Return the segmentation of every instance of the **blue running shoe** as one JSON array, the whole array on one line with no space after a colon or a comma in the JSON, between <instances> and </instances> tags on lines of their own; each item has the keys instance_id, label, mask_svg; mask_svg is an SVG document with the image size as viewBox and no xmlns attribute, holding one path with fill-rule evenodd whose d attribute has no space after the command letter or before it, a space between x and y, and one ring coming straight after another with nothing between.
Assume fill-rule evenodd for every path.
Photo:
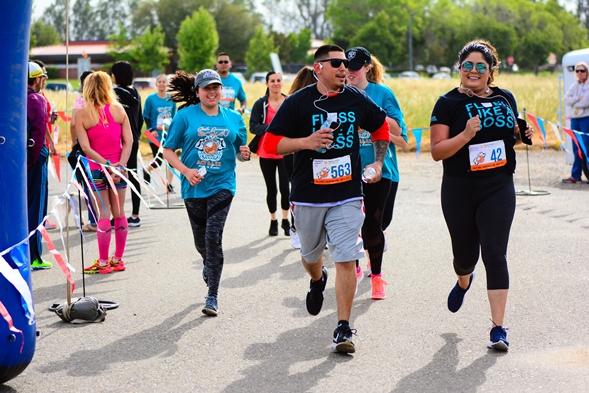
<instances>
[{"instance_id":1,"label":"blue running shoe","mask_svg":"<svg viewBox=\"0 0 589 393\"><path fill-rule=\"evenodd\" d=\"M487 346L490 349L494 349L500 351L508 351L509 343L506 339L507 334L505 329L501 326L496 326L491 329L490 334L490 340Z\"/></svg>"},{"instance_id":2,"label":"blue running shoe","mask_svg":"<svg viewBox=\"0 0 589 393\"><path fill-rule=\"evenodd\" d=\"M471 285L474 278L474 273L470 274L470 279L468 287L466 289L462 289L457 282L455 286L450 293L448 297L447 305L449 310L454 313L458 311L461 308L465 294L469 290Z\"/></svg>"},{"instance_id":3,"label":"blue running shoe","mask_svg":"<svg viewBox=\"0 0 589 393\"><path fill-rule=\"evenodd\" d=\"M210 316L217 316L218 314L218 306L217 299L213 296L207 296L206 299L205 305L202 310L203 314Z\"/></svg>"}]
</instances>

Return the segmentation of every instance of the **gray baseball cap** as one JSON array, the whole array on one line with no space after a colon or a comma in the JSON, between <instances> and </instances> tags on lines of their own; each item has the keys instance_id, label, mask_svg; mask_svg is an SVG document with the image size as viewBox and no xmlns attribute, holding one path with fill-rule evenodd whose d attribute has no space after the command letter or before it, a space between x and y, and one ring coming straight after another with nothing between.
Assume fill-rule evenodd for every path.
<instances>
[{"instance_id":1,"label":"gray baseball cap","mask_svg":"<svg viewBox=\"0 0 589 393\"><path fill-rule=\"evenodd\" d=\"M221 78L217 72L211 69L206 69L199 72L196 76L194 83L195 87L205 87L211 84L222 84Z\"/></svg>"}]
</instances>

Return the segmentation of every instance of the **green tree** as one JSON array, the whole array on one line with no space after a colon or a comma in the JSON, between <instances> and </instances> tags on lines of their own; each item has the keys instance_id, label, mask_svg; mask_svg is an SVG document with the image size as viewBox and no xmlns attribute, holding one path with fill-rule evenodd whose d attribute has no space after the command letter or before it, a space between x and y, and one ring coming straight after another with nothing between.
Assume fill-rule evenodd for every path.
<instances>
[{"instance_id":1,"label":"green tree","mask_svg":"<svg viewBox=\"0 0 589 393\"><path fill-rule=\"evenodd\" d=\"M167 64L169 64L169 56L167 51L163 46L165 36L160 25L159 25L152 29L148 29L140 36L136 37L133 41L132 47L130 51L132 57L136 60L138 69L145 73L150 73L156 75L163 72Z\"/></svg>"},{"instance_id":2,"label":"green tree","mask_svg":"<svg viewBox=\"0 0 589 393\"><path fill-rule=\"evenodd\" d=\"M219 42L219 38L216 29L215 21L213 17L204 7L200 7L192 16L186 18L181 24L177 35L179 62L180 67L188 72L198 71L205 68L210 68L214 64L216 59L215 54L217 50Z\"/></svg>"},{"instance_id":3,"label":"green tree","mask_svg":"<svg viewBox=\"0 0 589 393\"><path fill-rule=\"evenodd\" d=\"M116 34L112 34L109 38L109 44L107 48L107 53L113 57L117 61L121 61L125 60L131 62L135 62L135 60L131 54L130 49L131 45L129 39L128 39L126 30L120 21L118 27L119 32ZM110 64L107 64L106 67L110 68Z\"/></svg>"},{"instance_id":4,"label":"green tree","mask_svg":"<svg viewBox=\"0 0 589 393\"><path fill-rule=\"evenodd\" d=\"M92 14L94 21L93 35L95 39L102 40L108 39L112 34L116 34L119 23L128 31L128 25L123 22L127 20L127 12L123 2L118 3L115 11L111 0L99 0L93 10Z\"/></svg>"},{"instance_id":5,"label":"green tree","mask_svg":"<svg viewBox=\"0 0 589 393\"><path fill-rule=\"evenodd\" d=\"M71 25L72 39L79 41L83 41L90 40L95 38L95 33L94 29L96 20L90 0L76 0L74 7L72 7L72 18L70 21Z\"/></svg>"},{"instance_id":6,"label":"green tree","mask_svg":"<svg viewBox=\"0 0 589 393\"><path fill-rule=\"evenodd\" d=\"M228 53L233 62L244 62L248 48L248 43L254 35L256 27L261 24L261 20L260 16L254 13L250 12L246 6L233 4L226 0L220 0L217 4L216 8L212 13L215 19L217 30L219 37L219 51Z\"/></svg>"},{"instance_id":7,"label":"green tree","mask_svg":"<svg viewBox=\"0 0 589 393\"><path fill-rule=\"evenodd\" d=\"M131 36L135 37L142 34L147 29L154 28L158 25L157 8L157 4L155 0L144 0L139 2L132 12L131 21ZM173 40L175 40L174 36Z\"/></svg>"},{"instance_id":8,"label":"green tree","mask_svg":"<svg viewBox=\"0 0 589 393\"><path fill-rule=\"evenodd\" d=\"M65 41L66 35L66 0L54 0L54 2L47 8L43 17L43 21L48 24L52 25L60 35L62 41Z\"/></svg>"},{"instance_id":9,"label":"green tree","mask_svg":"<svg viewBox=\"0 0 589 393\"><path fill-rule=\"evenodd\" d=\"M555 17L546 11L533 13L527 21L528 30L519 45L519 57L516 57L516 61L523 66L533 68L536 74L539 66L545 64L550 53L557 53L562 51L563 34Z\"/></svg>"},{"instance_id":10,"label":"green tree","mask_svg":"<svg viewBox=\"0 0 589 393\"><path fill-rule=\"evenodd\" d=\"M52 25L50 25L40 20L37 20L32 23L31 28L31 47L40 46L44 46L57 45L61 43L61 38L59 34Z\"/></svg>"},{"instance_id":11,"label":"green tree","mask_svg":"<svg viewBox=\"0 0 589 393\"><path fill-rule=\"evenodd\" d=\"M265 34L263 28L260 26L256 28L254 37L249 41L249 49L246 55L246 63L250 74L256 71L272 70L272 65L270 57L270 53L278 53L279 48L275 47L272 37Z\"/></svg>"},{"instance_id":12,"label":"green tree","mask_svg":"<svg viewBox=\"0 0 589 393\"><path fill-rule=\"evenodd\" d=\"M291 36L294 36L296 41L296 34L292 33L286 35L283 33L273 31L268 34L272 39L275 46L279 48L278 54L281 62L282 63L290 64L292 57L291 58L292 50L292 43Z\"/></svg>"},{"instance_id":13,"label":"green tree","mask_svg":"<svg viewBox=\"0 0 589 393\"><path fill-rule=\"evenodd\" d=\"M307 60L307 54L311 47L311 30L307 28L302 28L297 35L293 34L294 33L289 34L291 51L290 56L292 62L297 63L305 63Z\"/></svg>"},{"instance_id":14,"label":"green tree","mask_svg":"<svg viewBox=\"0 0 589 393\"><path fill-rule=\"evenodd\" d=\"M159 0L156 4L156 12L158 20L161 25L166 37L165 43L166 47L175 48L177 44L176 39L178 33L182 22L187 16L191 15L202 6L207 10L211 10L214 4L214 0Z\"/></svg>"},{"instance_id":15,"label":"green tree","mask_svg":"<svg viewBox=\"0 0 589 393\"><path fill-rule=\"evenodd\" d=\"M399 26L397 22L392 20L391 16L384 11L380 11L373 20L369 21L359 29L350 42L350 47L355 46L360 46L364 47L372 54L376 55L384 65L392 65L395 59L401 59L405 51L405 44L402 40L397 40L396 37L403 36L405 29L403 25Z\"/></svg>"}]
</instances>

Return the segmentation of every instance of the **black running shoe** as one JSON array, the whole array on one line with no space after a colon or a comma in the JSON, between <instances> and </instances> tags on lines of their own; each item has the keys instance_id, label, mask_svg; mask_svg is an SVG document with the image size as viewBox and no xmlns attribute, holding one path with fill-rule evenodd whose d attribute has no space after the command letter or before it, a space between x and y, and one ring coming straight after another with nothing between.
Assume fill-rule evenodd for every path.
<instances>
[{"instance_id":1,"label":"black running shoe","mask_svg":"<svg viewBox=\"0 0 589 393\"><path fill-rule=\"evenodd\" d=\"M355 346L352 340L352 336L356 334L356 329L352 329L347 325L340 325L334 330L333 347L337 352L344 353L355 353Z\"/></svg>"},{"instance_id":2,"label":"black running shoe","mask_svg":"<svg viewBox=\"0 0 589 393\"><path fill-rule=\"evenodd\" d=\"M316 281L310 280L310 286L306 298L306 303L307 311L312 315L318 315L321 310L324 298L323 292L326 286L328 275L326 268L322 266L322 276L321 280Z\"/></svg>"}]
</instances>

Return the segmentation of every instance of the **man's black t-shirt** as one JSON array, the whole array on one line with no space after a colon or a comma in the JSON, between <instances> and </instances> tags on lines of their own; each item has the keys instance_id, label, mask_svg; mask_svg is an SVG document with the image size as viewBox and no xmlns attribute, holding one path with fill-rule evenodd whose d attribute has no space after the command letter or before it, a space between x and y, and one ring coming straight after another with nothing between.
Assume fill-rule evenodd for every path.
<instances>
[{"instance_id":1,"label":"man's black t-shirt","mask_svg":"<svg viewBox=\"0 0 589 393\"><path fill-rule=\"evenodd\" d=\"M498 173L514 173L516 164L516 156L513 148L515 144L515 117L518 113L515 99L510 91L494 87L492 93L487 97L468 96L460 92L455 88L439 98L435 105L430 122L431 125L442 124L449 126L450 130L449 138L453 138L465 130L467 121L471 118L479 115L481 128L472 139L453 156L443 160L444 174L455 176L467 175L472 176L486 176Z\"/></svg>"},{"instance_id":2,"label":"man's black t-shirt","mask_svg":"<svg viewBox=\"0 0 589 393\"><path fill-rule=\"evenodd\" d=\"M373 132L377 130L384 124L386 113L363 93L351 86L347 86L338 94L327 96L321 94L317 89L317 85L313 84L288 97L278 110L267 131L273 134L290 138L299 138L306 137L325 126L335 128L333 145L323 151L303 150L295 153L290 200L294 202L318 204L324 203L328 204L362 196L358 130L360 128Z\"/></svg>"}]
</instances>

